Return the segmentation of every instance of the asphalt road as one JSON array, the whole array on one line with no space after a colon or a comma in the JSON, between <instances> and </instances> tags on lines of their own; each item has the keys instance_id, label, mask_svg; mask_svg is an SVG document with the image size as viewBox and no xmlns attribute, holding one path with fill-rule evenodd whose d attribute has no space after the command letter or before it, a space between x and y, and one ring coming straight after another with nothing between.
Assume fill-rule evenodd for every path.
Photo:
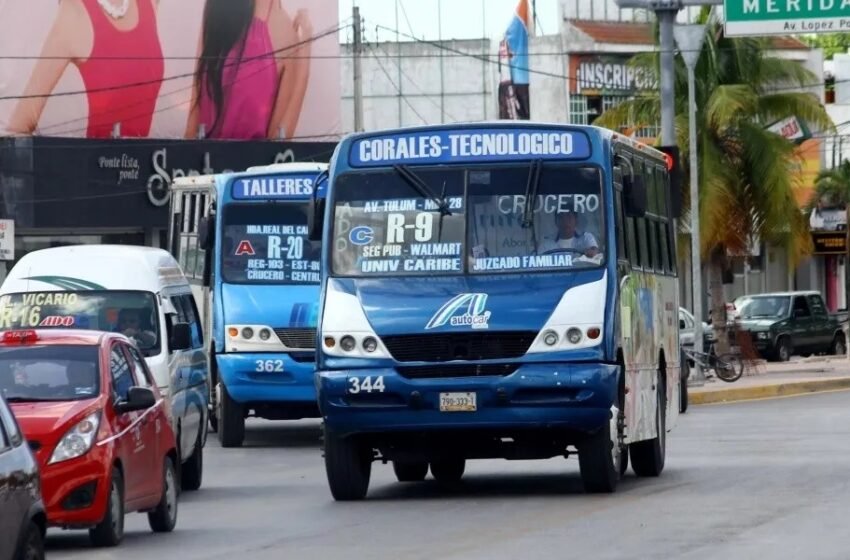
<instances>
[{"instance_id":1,"label":"asphalt road","mask_svg":"<svg viewBox=\"0 0 850 560\"><path fill-rule=\"evenodd\" d=\"M847 542L847 504L850 499L850 391L777 400L691 408L668 440L667 468L659 479L637 479L630 471L617 494L605 496L583 495L575 458L533 462L475 461L468 464L463 486L455 491L442 490L433 482L397 484L390 466L375 465L369 499L360 503L335 503L328 492L318 440L318 422L250 423L246 449L220 450L212 433L207 448L205 482L200 492L182 494L177 530L169 535L152 535L142 514L127 517L126 540L119 549L92 550L84 532L49 532L47 559L278 559L282 558L399 560L576 558L777 559L850 558Z\"/></svg>"}]
</instances>

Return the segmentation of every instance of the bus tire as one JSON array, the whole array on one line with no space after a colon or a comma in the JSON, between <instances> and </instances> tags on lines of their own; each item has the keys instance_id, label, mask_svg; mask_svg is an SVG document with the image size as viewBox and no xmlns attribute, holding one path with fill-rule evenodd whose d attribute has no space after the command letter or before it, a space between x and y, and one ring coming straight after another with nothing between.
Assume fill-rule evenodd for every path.
<instances>
[{"instance_id":1,"label":"bus tire","mask_svg":"<svg viewBox=\"0 0 850 560\"><path fill-rule=\"evenodd\" d=\"M417 462L393 461L393 469L397 479L400 482L419 482L424 480L428 472L429 466L427 462Z\"/></svg>"},{"instance_id":2,"label":"bus tire","mask_svg":"<svg viewBox=\"0 0 850 560\"><path fill-rule=\"evenodd\" d=\"M325 429L324 438L324 456L327 478L332 496L337 501L356 501L364 499L367 495L370 479L372 462L371 449L365 446L352 437L345 438L336 436Z\"/></svg>"},{"instance_id":3,"label":"bus tire","mask_svg":"<svg viewBox=\"0 0 850 560\"><path fill-rule=\"evenodd\" d=\"M660 475L665 465L666 447L666 394L660 373L657 385L657 406L655 418L657 435L655 438L630 444L629 449L633 470L637 476L646 477L656 477Z\"/></svg>"},{"instance_id":4,"label":"bus tire","mask_svg":"<svg viewBox=\"0 0 850 560\"><path fill-rule=\"evenodd\" d=\"M610 419L601 428L578 445L578 450L580 473L585 491L589 493L611 493L615 491L620 477L627 467L621 456L623 451L616 436L617 417L612 410Z\"/></svg>"},{"instance_id":5,"label":"bus tire","mask_svg":"<svg viewBox=\"0 0 850 560\"><path fill-rule=\"evenodd\" d=\"M217 432L222 447L227 448L232 448L241 447L244 441L245 429L245 421L243 407L238 403L232 399L224 385L219 383L219 424Z\"/></svg>"},{"instance_id":6,"label":"bus tire","mask_svg":"<svg viewBox=\"0 0 850 560\"><path fill-rule=\"evenodd\" d=\"M461 458L449 458L430 463L430 470L433 477L437 482L444 484L456 484L461 480L465 471L465 459Z\"/></svg>"}]
</instances>

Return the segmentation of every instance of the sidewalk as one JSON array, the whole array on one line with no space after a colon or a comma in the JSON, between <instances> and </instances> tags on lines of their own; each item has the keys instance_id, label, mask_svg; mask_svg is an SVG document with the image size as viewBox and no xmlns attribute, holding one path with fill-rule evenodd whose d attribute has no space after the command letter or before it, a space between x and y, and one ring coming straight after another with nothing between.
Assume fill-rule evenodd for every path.
<instances>
[{"instance_id":1,"label":"sidewalk","mask_svg":"<svg viewBox=\"0 0 850 560\"><path fill-rule=\"evenodd\" d=\"M733 383L727 383L714 378L708 379L702 387L689 386L689 403L695 405L777 397L843 389L850 390L850 361L846 357L830 356L816 356L808 358L795 358L786 363L760 363L757 368L758 372L746 372L742 378ZM693 383L694 373L692 369L690 382Z\"/></svg>"}]
</instances>

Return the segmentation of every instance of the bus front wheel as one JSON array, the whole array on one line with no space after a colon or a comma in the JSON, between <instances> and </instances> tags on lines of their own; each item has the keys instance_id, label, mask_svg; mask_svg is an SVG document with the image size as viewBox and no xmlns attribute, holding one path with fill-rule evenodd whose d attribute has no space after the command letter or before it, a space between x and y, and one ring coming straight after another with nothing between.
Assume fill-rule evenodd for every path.
<instances>
[{"instance_id":1,"label":"bus front wheel","mask_svg":"<svg viewBox=\"0 0 850 560\"><path fill-rule=\"evenodd\" d=\"M222 447L227 448L241 447L244 441L245 429L245 421L243 407L238 403L232 399L224 385L219 382L218 387L219 402L218 400L218 425L217 433Z\"/></svg>"},{"instance_id":2,"label":"bus front wheel","mask_svg":"<svg viewBox=\"0 0 850 560\"><path fill-rule=\"evenodd\" d=\"M586 492L593 493L611 493L615 491L620 477L626 470L627 464L623 464L622 455L624 451L617 434L618 416L619 412L616 406L611 411L609 420L594 434L590 436L578 446L578 454L581 478Z\"/></svg>"},{"instance_id":3,"label":"bus front wheel","mask_svg":"<svg viewBox=\"0 0 850 560\"><path fill-rule=\"evenodd\" d=\"M325 429L324 438L324 457L329 488L334 499L338 501L354 501L364 499L368 491L373 457L371 448L363 444L353 437L338 437Z\"/></svg>"}]
</instances>

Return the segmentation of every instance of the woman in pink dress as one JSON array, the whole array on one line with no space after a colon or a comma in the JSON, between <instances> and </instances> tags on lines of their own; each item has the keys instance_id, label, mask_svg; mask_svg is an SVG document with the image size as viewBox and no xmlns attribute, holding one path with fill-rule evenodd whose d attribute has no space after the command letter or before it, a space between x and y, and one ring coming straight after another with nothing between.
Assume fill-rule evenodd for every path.
<instances>
[{"instance_id":1,"label":"woman in pink dress","mask_svg":"<svg viewBox=\"0 0 850 560\"><path fill-rule=\"evenodd\" d=\"M294 136L303 103L309 76L312 29L305 10L299 10L293 19L281 8L280 0L207 0L191 105L186 132L186 138L196 138L201 124L207 137L221 139L260 139L281 137L290 138Z\"/></svg>"},{"instance_id":2,"label":"woman in pink dress","mask_svg":"<svg viewBox=\"0 0 850 560\"><path fill-rule=\"evenodd\" d=\"M73 64L78 68L87 92L88 110L87 137L110 137L114 123L120 123L122 137L147 137L150 132L152 118L164 75L164 65L157 25L158 0L60 0L58 12L23 94L28 97L17 104L10 118L8 130L12 134L32 134L37 128L48 98L69 65Z\"/></svg>"}]
</instances>

